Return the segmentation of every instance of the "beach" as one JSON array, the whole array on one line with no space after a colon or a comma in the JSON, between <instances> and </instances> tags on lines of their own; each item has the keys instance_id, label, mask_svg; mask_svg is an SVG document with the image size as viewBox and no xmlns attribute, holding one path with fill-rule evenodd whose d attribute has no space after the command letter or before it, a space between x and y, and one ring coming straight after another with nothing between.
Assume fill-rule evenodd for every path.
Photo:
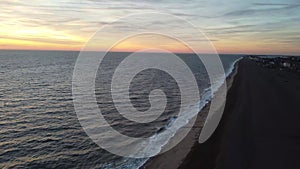
<instances>
[{"instance_id":1,"label":"beach","mask_svg":"<svg viewBox=\"0 0 300 169\"><path fill-rule=\"evenodd\" d=\"M300 0L253 1L249 0L242 1L230 0L226 1L196 0L187 1L179 0L174 1L86 0L37 1L0 0L1 11L0 56L0 169L22 168L37 169L67 168L118 169L300 169L300 58Z\"/></svg>"},{"instance_id":2,"label":"beach","mask_svg":"<svg viewBox=\"0 0 300 169\"><path fill-rule=\"evenodd\" d=\"M191 154L190 151L191 153L196 145L197 147L199 137L201 130L203 127L210 108L210 102L208 102L198 115L195 122L193 126L184 126L187 127L191 127L191 129L187 136L183 139L180 143L170 150L162 154L160 154L154 157L147 161L147 163L140 168L149 169L170 169L179 168L184 161L187 156ZM226 84L228 89L231 87L233 80L237 73L238 69L238 62L235 63L237 64L233 64L233 70L229 71L231 72L226 79ZM205 157L201 159L205 160Z\"/></svg>"},{"instance_id":3,"label":"beach","mask_svg":"<svg viewBox=\"0 0 300 169\"><path fill-rule=\"evenodd\" d=\"M214 168L227 169L255 168L290 169L300 168L300 161L298 160L300 152L300 126L297 121L300 119L299 106L300 94L298 89L300 85L299 73L292 70L280 68L275 66L271 67L264 61L245 58L238 62L236 75L231 75L232 84L227 84L230 88L228 92L223 116L219 125L214 133L205 143L201 144L197 143L197 137L199 134L196 130L200 131L203 124L203 116L207 111L207 107L198 115L196 123L192 131L185 140L179 144L173 149L166 153L153 158L143 167L150 168L210 169ZM189 151L182 154L176 152L185 151ZM178 153L181 158L178 158Z\"/></svg>"}]
</instances>

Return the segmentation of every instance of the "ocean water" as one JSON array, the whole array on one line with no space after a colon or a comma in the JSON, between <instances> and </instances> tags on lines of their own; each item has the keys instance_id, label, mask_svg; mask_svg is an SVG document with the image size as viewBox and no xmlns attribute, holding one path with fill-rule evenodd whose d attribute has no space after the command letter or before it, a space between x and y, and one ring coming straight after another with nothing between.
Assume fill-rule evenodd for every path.
<instances>
[{"instance_id":1,"label":"ocean water","mask_svg":"<svg viewBox=\"0 0 300 169\"><path fill-rule=\"evenodd\" d=\"M0 51L0 168L126 168L137 168L143 164L147 159L139 159L125 158L114 155L101 148L91 140L83 130L78 120L74 109L72 97L72 78L74 66L79 52L52 51ZM178 97L176 94L176 85L172 85L172 80L167 80L165 86L166 90L171 91L169 96L169 109L166 109L166 113L149 125L139 124L134 123L118 116L110 101L106 96L107 84L110 80L104 77L111 75L113 69L119 62L123 60L126 53L111 53L106 59L96 80L96 89L97 101L100 107L106 115L106 119L111 122L112 126L121 133L134 137L160 137L159 133L163 131L167 127L171 127L177 114L171 110L177 110L178 102ZM194 73L201 93L205 93L209 85L208 76L202 63L195 56L187 54L180 54L179 56L191 69ZM227 76L232 71L234 62L242 56L240 55L220 55ZM146 86L153 86L153 81L147 80L150 75L146 72L138 77L141 83L133 87L140 90ZM134 100L137 109L143 110L149 107L145 97L136 97ZM152 80L158 81L161 79L166 79L165 75L157 73Z\"/></svg>"}]
</instances>

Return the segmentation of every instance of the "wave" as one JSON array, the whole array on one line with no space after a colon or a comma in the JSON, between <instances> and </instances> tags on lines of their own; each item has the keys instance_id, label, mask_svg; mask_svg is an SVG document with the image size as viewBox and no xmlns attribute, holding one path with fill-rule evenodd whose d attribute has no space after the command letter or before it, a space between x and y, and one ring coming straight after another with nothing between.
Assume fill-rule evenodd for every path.
<instances>
[{"instance_id":1,"label":"wave","mask_svg":"<svg viewBox=\"0 0 300 169\"><path fill-rule=\"evenodd\" d=\"M215 92L223 85L224 81L218 81L216 85L216 90L212 92L211 88L209 87L205 89L204 90L201 95L202 96L200 102L199 100L198 105L193 106L191 110L190 108L190 111L183 113L184 115L178 118L176 117L171 117L170 119L170 123L169 123L165 126L161 130L165 130L173 127L174 132L175 130L174 134L164 139L163 136L167 136L169 135L163 135L163 132L161 131L150 138L154 140L160 139L158 140L164 140L164 144L161 144L160 150L161 149L169 142L169 141L176 133L179 129L185 126L189 123L191 119L195 117L199 112L198 112L194 110L198 110L200 111L210 102L213 97L213 93ZM228 70L225 72L226 78L231 75L237 62L243 58L241 57L237 59L230 65L230 66ZM139 167L139 168L143 166L145 162ZM156 141L152 141L156 143L158 142ZM172 125L175 124L177 125Z\"/></svg>"},{"instance_id":2,"label":"wave","mask_svg":"<svg viewBox=\"0 0 300 169\"><path fill-rule=\"evenodd\" d=\"M162 149L165 146L169 143L170 139L174 137L177 131L181 128L187 125L190 121L193 118L212 100L213 96L214 93L223 85L224 81L219 80L221 81L218 81L214 84L215 88L211 90L211 87L205 88L201 94L201 98L197 105L193 106L188 110L184 112L182 116L178 117L176 116L172 116L166 120L167 124L164 126L158 129L158 131L154 135L150 137L150 140L148 145L145 149L149 149L149 151L154 151L154 152L159 153ZM124 163L116 167L116 166L113 167L111 163L105 165L103 168L107 169L111 168L122 169L137 168L137 169L142 167L150 158L136 159L128 158L124 158ZM244 57L240 57L230 64L229 68L226 70L225 74L226 78L231 75L234 69L236 63ZM173 133L171 135L170 132L166 134L164 131L168 130L167 129ZM150 150L150 147L156 147L155 151L153 149ZM159 143L160 147L157 147L157 143Z\"/></svg>"}]
</instances>

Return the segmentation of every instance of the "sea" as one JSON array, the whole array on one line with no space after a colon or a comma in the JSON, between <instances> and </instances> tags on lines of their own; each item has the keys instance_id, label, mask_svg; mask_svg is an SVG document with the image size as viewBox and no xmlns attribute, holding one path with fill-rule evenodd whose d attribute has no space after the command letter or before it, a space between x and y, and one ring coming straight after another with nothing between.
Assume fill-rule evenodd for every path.
<instances>
[{"instance_id":1,"label":"sea","mask_svg":"<svg viewBox=\"0 0 300 169\"><path fill-rule=\"evenodd\" d=\"M112 168L125 169L133 169L141 167L149 158L141 158L137 159L115 155L97 145L84 131L77 117L74 107L72 93L72 80L73 72L79 52L73 51L36 51L4 50L0 52L0 168L99 168L108 169ZM172 121L177 118L176 113L169 112L164 114L149 126L143 123L129 123L127 120L116 115L115 109L111 108L112 105L104 91L108 89L103 87L102 83L109 82L108 75L111 74L113 68L128 55L128 53L116 52L110 54L106 59L102 69L98 72L95 89L99 106L107 116L107 120L110 120L113 127L121 133L134 137L163 137L159 133L165 129L173 125ZM190 68L194 74L200 91L203 95L198 103L206 104L209 97L204 97L205 93L210 85L209 79L203 63L194 54L177 54ZM240 55L220 54L220 58L227 76L232 72L234 64L244 55ZM140 75L139 84L135 86L137 89L152 86L153 82L148 78L149 74L145 73ZM134 100L136 108L140 110L147 109L148 104L144 99L148 97L136 97ZM171 110L178 105L178 99L173 99L177 95L171 93L169 105ZM166 77L162 74L158 74L153 78L156 82ZM166 83L165 86L170 91L175 90L177 86Z\"/></svg>"}]
</instances>

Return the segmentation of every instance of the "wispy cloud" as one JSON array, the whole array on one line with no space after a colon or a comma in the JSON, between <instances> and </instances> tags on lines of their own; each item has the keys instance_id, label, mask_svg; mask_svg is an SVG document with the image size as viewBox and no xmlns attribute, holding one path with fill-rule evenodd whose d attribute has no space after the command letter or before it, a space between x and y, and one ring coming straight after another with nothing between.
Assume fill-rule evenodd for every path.
<instances>
[{"instance_id":1,"label":"wispy cloud","mask_svg":"<svg viewBox=\"0 0 300 169\"><path fill-rule=\"evenodd\" d=\"M0 3L1 10L0 17L0 37L6 39L22 41L29 41L61 45L66 44L78 46L83 43L96 31L101 27L105 25L113 24L114 28L107 36L112 36L123 31L135 31L128 28L127 23L115 22L119 18L130 14L156 11L169 13L188 20L208 35L217 46L217 48L226 49L228 51L233 48L239 48L235 44L246 44L257 39L258 42L252 42L264 46L274 42L287 45L294 46L298 45L300 41L298 37L300 33L300 3L295 0L277 0L270 4L270 1L262 2L255 2L248 0L243 1L235 0L224 1L212 0L193 1L175 0L157 0L153 1L147 0L124 0L120 1L102 0L79 0L29 1L20 1L2 0ZM172 21L166 23L163 21L150 22L147 26L158 30L162 29L166 30L170 29L174 29L174 25L185 34L189 34L179 23L172 23ZM193 35L187 38L193 42ZM0 42L1 47L8 45ZM240 53L244 49L240 46ZM300 51L295 48L294 51Z\"/></svg>"},{"instance_id":2,"label":"wispy cloud","mask_svg":"<svg viewBox=\"0 0 300 169\"><path fill-rule=\"evenodd\" d=\"M261 4L256 3L253 5L258 6L268 6L271 8L262 8L264 9L256 8L244 9L240 9L226 13L225 12L224 16L237 16L237 17L250 15L257 14L264 14L268 13L277 14L274 12L282 12L286 10L289 10L296 9L300 8L300 4Z\"/></svg>"},{"instance_id":3,"label":"wispy cloud","mask_svg":"<svg viewBox=\"0 0 300 169\"><path fill-rule=\"evenodd\" d=\"M289 6L292 4L282 3L253 3L253 5L262 6Z\"/></svg>"}]
</instances>

